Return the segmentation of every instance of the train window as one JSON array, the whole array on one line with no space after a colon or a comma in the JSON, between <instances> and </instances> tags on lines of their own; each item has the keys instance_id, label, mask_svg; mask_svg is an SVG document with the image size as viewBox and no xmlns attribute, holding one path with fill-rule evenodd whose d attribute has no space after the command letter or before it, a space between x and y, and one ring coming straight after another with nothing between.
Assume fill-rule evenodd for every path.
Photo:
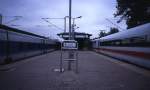
<instances>
[{"instance_id":1,"label":"train window","mask_svg":"<svg viewBox=\"0 0 150 90\"><path fill-rule=\"evenodd\" d=\"M146 36L143 35L143 36L129 38L121 39L110 41L97 41L95 42L94 40L94 44L93 42L94 46L98 47L95 45L102 46L116 46L131 47L137 46L140 47L150 47L150 37Z\"/></svg>"},{"instance_id":2,"label":"train window","mask_svg":"<svg viewBox=\"0 0 150 90\"><path fill-rule=\"evenodd\" d=\"M145 42L146 41L144 37L135 37L137 38L133 38L133 43Z\"/></svg>"},{"instance_id":3,"label":"train window","mask_svg":"<svg viewBox=\"0 0 150 90\"><path fill-rule=\"evenodd\" d=\"M116 46L121 45L121 40L118 40L114 42L114 45L118 45Z\"/></svg>"},{"instance_id":4,"label":"train window","mask_svg":"<svg viewBox=\"0 0 150 90\"><path fill-rule=\"evenodd\" d=\"M98 42L98 46L101 46L101 42L99 40Z\"/></svg>"},{"instance_id":5,"label":"train window","mask_svg":"<svg viewBox=\"0 0 150 90\"><path fill-rule=\"evenodd\" d=\"M123 40L121 40L121 44L119 45L124 46L148 46L147 37L145 36L139 36L141 37L137 37L127 38Z\"/></svg>"},{"instance_id":6,"label":"train window","mask_svg":"<svg viewBox=\"0 0 150 90\"><path fill-rule=\"evenodd\" d=\"M130 43L130 39L125 39L121 41L122 45L126 45Z\"/></svg>"},{"instance_id":7,"label":"train window","mask_svg":"<svg viewBox=\"0 0 150 90\"><path fill-rule=\"evenodd\" d=\"M19 50L23 50L23 43L21 41L19 44Z\"/></svg>"}]
</instances>

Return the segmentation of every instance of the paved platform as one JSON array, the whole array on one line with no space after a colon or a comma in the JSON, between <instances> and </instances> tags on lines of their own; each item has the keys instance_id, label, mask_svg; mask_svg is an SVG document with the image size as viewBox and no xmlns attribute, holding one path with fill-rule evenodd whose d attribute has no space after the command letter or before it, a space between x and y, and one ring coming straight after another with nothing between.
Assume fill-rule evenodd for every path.
<instances>
[{"instance_id":1,"label":"paved platform","mask_svg":"<svg viewBox=\"0 0 150 90\"><path fill-rule=\"evenodd\" d=\"M129 64L124 63L96 53L95 52L87 51L79 51L79 73L76 73L72 71L67 71L65 67L64 66L65 70L63 73L55 72L54 70L58 68L59 68L60 54L59 50L51 53L44 55L39 56L25 60L8 65L4 66L0 66L0 90L150 90L150 71L145 70Z\"/></svg>"}]
</instances>

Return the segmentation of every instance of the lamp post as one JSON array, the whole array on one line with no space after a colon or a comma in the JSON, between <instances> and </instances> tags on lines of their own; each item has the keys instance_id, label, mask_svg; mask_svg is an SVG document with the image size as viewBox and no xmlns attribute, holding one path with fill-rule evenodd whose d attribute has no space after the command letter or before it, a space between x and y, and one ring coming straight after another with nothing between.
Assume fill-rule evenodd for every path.
<instances>
[{"instance_id":1,"label":"lamp post","mask_svg":"<svg viewBox=\"0 0 150 90\"><path fill-rule=\"evenodd\" d=\"M72 30L72 39L75 39L75 34L74 31L75 33L75 28L76 24L75 26L75 20L81 18L82 18L82 16L78 16L80 17L72 18L73 19ZM79 27L78 26L78 28L79 28Z\"/></svg>"}]
</instances>

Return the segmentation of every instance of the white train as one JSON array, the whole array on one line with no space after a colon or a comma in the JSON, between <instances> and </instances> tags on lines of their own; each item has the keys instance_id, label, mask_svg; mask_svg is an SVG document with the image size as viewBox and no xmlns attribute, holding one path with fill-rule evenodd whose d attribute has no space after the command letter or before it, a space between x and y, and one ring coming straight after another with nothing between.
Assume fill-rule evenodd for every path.
<instances>
[{"instance_id":1,"label":"white train","mask_svg":"<svg viewBox=\"0 0 150 90\"><path fill-rule=\"evenodd\" d=\"M123 31L110 35L103 37L98 39L92 40L92 44L93 48L96 52L99 52L115 58L118 58L120 60L132 63L136 65L137 65L150 69L150 23L146 23L148 24L141 25L127 30Z\"/></svg>"},{"instance_id":2,"label":"white train","mask_svg":"<svg viewBox=\"0 0 150 90\"><path fill-rule=\"evenodd\" d=\"M52 51L56 49L58 44L56 40L49 39L45 37L31 33L23 31L13 28L12 28L4 25L0 25L0 64L10 63L11 62L23 59L29 57L37 55L46 53L50 51Z\"/></svg>"}]
</instances>

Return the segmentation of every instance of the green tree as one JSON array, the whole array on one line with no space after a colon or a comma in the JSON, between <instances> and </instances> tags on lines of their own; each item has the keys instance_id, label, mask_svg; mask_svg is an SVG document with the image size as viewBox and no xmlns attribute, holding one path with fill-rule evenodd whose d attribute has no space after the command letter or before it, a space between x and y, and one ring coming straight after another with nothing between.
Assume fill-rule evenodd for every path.
<instances>
[{"instance_id":1,"label":"green tree","mask_svg":"<svg viewBox=\"0 0 150 90\"><path fill-rule=\"evenodd\" d=\"M150 5L150 0L117 0L117 7L116 5L117 10L115 14L114 13L115 18L117 16L121 16L120 20L117 22L121 22L124 18L126 20L126 24L129 26L126 28L131 28L136 26L139 25L150 22L150 11L149 13Z\"/></svg>"},{"instance_id":2,"label":"green tree","mask_svg":"<svg viewBox=\"0 0 150 90\"><path fill-rule=\"evenodd\" d=\"M119 32L118 28L113 27L111 28L110 29L110 30L107 35L113 34Z\"/></svg>"},{"instance_id":3,"label":"green tree","mask_svg":"<svg viewBox=\"0 0 150 90\"><path fill-rule=\"evenodd\" d=\"M104 30L101 30L99 34L99 36L100 38L106 36L106 32L105 34Z\"/></svg>"}]
</instances>

